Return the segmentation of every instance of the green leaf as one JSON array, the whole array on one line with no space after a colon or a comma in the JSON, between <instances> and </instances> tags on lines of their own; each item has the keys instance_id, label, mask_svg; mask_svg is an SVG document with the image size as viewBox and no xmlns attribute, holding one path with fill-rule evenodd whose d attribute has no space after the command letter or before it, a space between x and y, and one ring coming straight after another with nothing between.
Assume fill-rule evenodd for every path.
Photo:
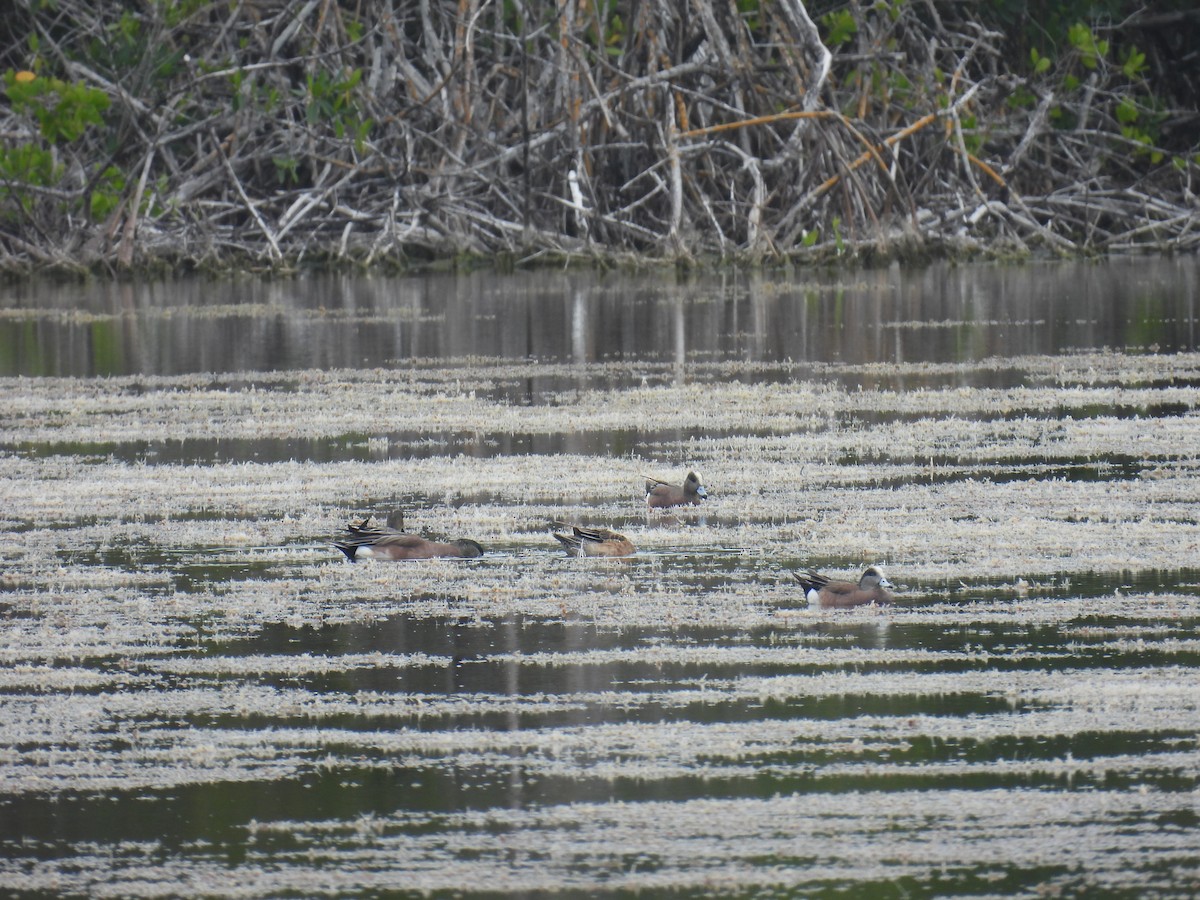
<instances>
[{"instance_id":1,"label":"green leaf","mask_svg":"<svg viewBox=\"0 0 1200 900\"><path fill-rule=\"evenodd\" d=\"M1123 73L1131 80L1135 80L1141 77L1142 73L1146 69L1145 54L1141 53L1135 48L1130 48L1129 52L1122 66Z\"/></svg>"},{"instance_id":2,"label":"green leaf","mask_svg":"<svg viewBox=\"0 0 1200 900\"><path fill-rule=\"evenodd\" d=\"M277 181L281 184L296 183L298 179L297 177L298 161L291 157L275 156L271 158L275 168Z\"/></svg>"},{"instance_id":3,"label":"green leaf","mask_svg":"<svg viewBox=\"0 0 1200 900\"><path fill-rule=\"evenodd\" d=\"M90 207L89 212L93 221L100 221L107 217L119 204L126 185L126 181L120 170L113 166L109 166L101 175L90 197Z\"/></svg>"},{"instance_id":4,"label":"green leaf","mask_svg":"<svg viewBox=\"0 0 1200 900\"><path fill-rule=\"evenodd\" d=\"M1116 108L1115 113L1117 120L1123 124L1129 124L1137 121L1139 114L1138 106L1128 97L1122 97Z\"/></svg>"},{"instance_id":5,"label":"green leaf","mask_svg":"<svg viewBox=\"0 0 1200 900\"><path fill-rule=\"evenodd\" d=\"M1109 48L1109 42L1104 40L1097 41L1091 30L1085 24L1077 23L1070 27L1068 34L1068 39L1071 44L1080 54L1080 60L1084 67L1090 70L1097 68L1099 61L1107 55Z\"/></svg>"},{"instance_id":6,"label":"green leaf","mask_svg":"<svg viewBox=\"0 0 1200 900\"><path fill-rule=\"evenodd\" d=\"M54 164L53 155L49 150L29 144L23 144L10 149L0 149L0 180L45 187L56 184L61 172Z\"/></svg>"},{"instance_id":7,"label":"green leaf","mask_svg":"<svg viewBox=\"0 0 1200 900\"><path fill-rule=\"evenodd\" d=\"M831 47L836 47L849 41L857 32L857 23L849 10L843 10L832 12L820 18L826 29L826 44Z\"/></svg>"},{"instance_id":8,"label":"green leaf","mask_svg":"<svg viewBox=\"0 0 1200 900\"><path fill-rule=\"evenodd\" d=\"M14 110L32 116L37 122L42 136L51 143L76 141L90 125L103 125L102 112L108 109L110 102L108 96L102 91L80 83L67 83L55 78L35 77L29 80L28 73L14 73L10 70L3 79Z\"/></svg>"},{"instance_id":9,"label":"green leaf","mask_svg":"<svg viewBox=\"0 0 1200 900\"><path fill-rule=\"evenodd\" d=\"M1031 108L1035 105L1036 99L1032 92L1022 86L1018 86L1007 98L1006 102L1009 107L1013 109L1027 109Z\"/></svg>"}]
</instances>

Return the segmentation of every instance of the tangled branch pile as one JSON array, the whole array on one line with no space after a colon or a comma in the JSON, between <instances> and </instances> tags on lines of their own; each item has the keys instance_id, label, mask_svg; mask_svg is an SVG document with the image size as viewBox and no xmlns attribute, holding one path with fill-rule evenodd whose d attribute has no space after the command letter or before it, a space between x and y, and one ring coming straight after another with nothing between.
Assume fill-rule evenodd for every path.
<instances>
[{"instance_id":1,"label":"tangled branch pile","mask_svg":"<svg viewBox=\"0 0 1200 900\"><path fill-rule=\"evenodd\" d=\"M517 0L271 0L225 3L165 0L136 7L88 0L18 0L16 13L0 25L0 60L9 102L0 111L0 267L266 264L278 267L306 260L401 263L466 253L531 258L545 253L751 259L849 253L898 254L938 250L1019 252L1042 247L1065 253L1194 248L1200 243L1194 181L1200 174L1200 133L1193 80L1200 12L1186 8L1103 27L1078 23L1044 47L964 17L963 5L937 0L885 0L809 10L801 0L633 2L566 0L556 6ZM1191 54L1192 65L1172 68L1172 54Z\"/></svg>"}]
</instances>

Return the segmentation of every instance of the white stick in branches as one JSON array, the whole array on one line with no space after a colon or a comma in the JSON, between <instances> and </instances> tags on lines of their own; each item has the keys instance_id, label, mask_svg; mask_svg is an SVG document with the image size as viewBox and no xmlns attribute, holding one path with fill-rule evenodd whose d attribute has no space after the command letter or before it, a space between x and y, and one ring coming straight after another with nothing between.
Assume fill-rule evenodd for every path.
<instances>
[{"instance_id":1,"label":"white stick in branches","mask_svg":"<svg viewBox=\"0 0 1200 900\"><path fill-rule=\"evenodd\" d=\"M588 219L588 211L586 207L582 191L579 184L579 178L576 170L572 169L568 172L567 180L575 222L580 236L586 236L589 230Z\"/></svg>"},{"instance_id":2,"label":"white stick in branches","mask_svg":"<svg viewBox=\"0 0 1200 900\"><path fill-rule=\"evenodd\" d=\"M1025 133L1018 145L1008 159L1001 171L1006 175L1016 169L1032 144L1043 132L1050 110L1055 101L1054 91L1046 91L1041 93L1040 102L1026 129Z\"/></svg>"},{"instance_id":3,"label":"white stick in branches","mask_svg":"<svg viewBox=\"0 0 1200 900\"><path fill-rule=\"evenodd\" d=\"M141 203L148 177L157 148L152 146L144 160L139 180L135 191L118 250L118 261L123 267L131 266L132 260L135 235L139 218Z\"/></svg>"},{"instance_id":4,"label":"white stick in branches","mask_svg":"<svg viewBox=\"0 0 1200 900\"><path fill-rule=\"evenodd\" d=\"M680 236L679 232L682 219L683 199L683 187L679 148L676 138L676 130L674 118L674 105L668 101L666 105L668 110L667 133L667 156L670 187L670 216L668 238L679 249Z\"/></svg>"},{"instance_id":5,"label":"white stick in branches","mask_svg":"<svg viewBox=\"0 0 1200 900\"><path fill-rule=\"evenodd\" d=\"M817 27L809 15L802 0L781 0L779 7L793 29L798 44L808 55L812 63L803 100L803 110L814 111L820 103L820 94L831 68L832 55L822 42Z\"/></svg>"}]
</instances>

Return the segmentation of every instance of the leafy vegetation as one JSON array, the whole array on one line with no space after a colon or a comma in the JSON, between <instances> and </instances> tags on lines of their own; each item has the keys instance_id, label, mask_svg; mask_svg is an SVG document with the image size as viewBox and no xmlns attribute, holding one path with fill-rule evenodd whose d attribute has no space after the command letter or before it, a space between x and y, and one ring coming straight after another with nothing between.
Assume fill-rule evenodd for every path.
<instances>
[{"instance_id":1,"label":"leafy vegetation","mask_svg":"<svg viewBox=\"0 0 1200 900\"><path fill-rule=\"evenodd\" d=\"M10 71L3 74L3 85L13 112L34 123L35 129L29 140L0 146L0 199L6 201L0 208L0 218L18 226L22 221L35 221L42 198L53 198L49 206L58 215L85 210L94 217L102 216L111 209L123 186L119 171L110 166L100 166L91 186L90 195L58 190L68 176L68 167L61 161L90 129L102 127L111 100L104 92L81 83L69 83L55 77L41 77L29 70ZM83 166L78 159L72 159L73 164Z\"/></svg>"},{"instance_id":2,"label":"leafy vegetation","mask_svg":"<svg viewBox=\"0 0 1200 900\"><path fill-rule=\"evenodd\" d=\"M981 6L889 0L863 4L738 0L737 4L625 4L602 0L537 11L521 4L307 3L279 0L231 10L192 0L162 0L136 7L81 0L26 0L0 26L0 69L6 101L0 114L0 267L149 264L164 258L202 266L249 261L275 267L314 257L371 263L479 254L597 254L745 258L923 252L940 247L975 252L1105 252L1147 245L1175 249L1195 247L1191 200L1200 166L1197 74L1171 63L1200 37L1200 12L1181 2L1163 2L1150 11L1121 0L1002 0Z\"/></svg>"}]
</instances>

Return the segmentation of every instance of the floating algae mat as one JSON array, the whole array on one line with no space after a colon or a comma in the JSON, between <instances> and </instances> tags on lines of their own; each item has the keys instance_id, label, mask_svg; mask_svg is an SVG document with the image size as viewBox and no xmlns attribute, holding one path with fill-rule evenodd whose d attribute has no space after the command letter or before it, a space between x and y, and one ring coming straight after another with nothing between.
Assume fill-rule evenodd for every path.
<instances>
[{"instance_id":1,"label":"floating algae mat","mask_svg":"<svg viewBox=\"0 0 1200 900\"><path fill-rule=\"evenodd\" d=\"M230 284L220 301L171 305L191 290L0 299L0 423L0 892L20 895L183 896L583 894L845 896L1192 896L1200 891L1200 360L1195 343L1195 264L1143 263L877 274L821 283L732 275L702 287L663 276L589 281L581 275ZM481 559L348 564L330 542L350 520L402 507L411 531L480 541ZM893 608L809 610L789 571L806 567L853 579L870 562L884 565L899 600ZM617 527L639 548L630 559L570 559L549 534L553 520ZM694 468L710 492L702 507L651 516L641 502L645 474L679 480ZM97 349L109 334L112 354L66 365L69 347Z\"/></svg>"}]
</instances>

